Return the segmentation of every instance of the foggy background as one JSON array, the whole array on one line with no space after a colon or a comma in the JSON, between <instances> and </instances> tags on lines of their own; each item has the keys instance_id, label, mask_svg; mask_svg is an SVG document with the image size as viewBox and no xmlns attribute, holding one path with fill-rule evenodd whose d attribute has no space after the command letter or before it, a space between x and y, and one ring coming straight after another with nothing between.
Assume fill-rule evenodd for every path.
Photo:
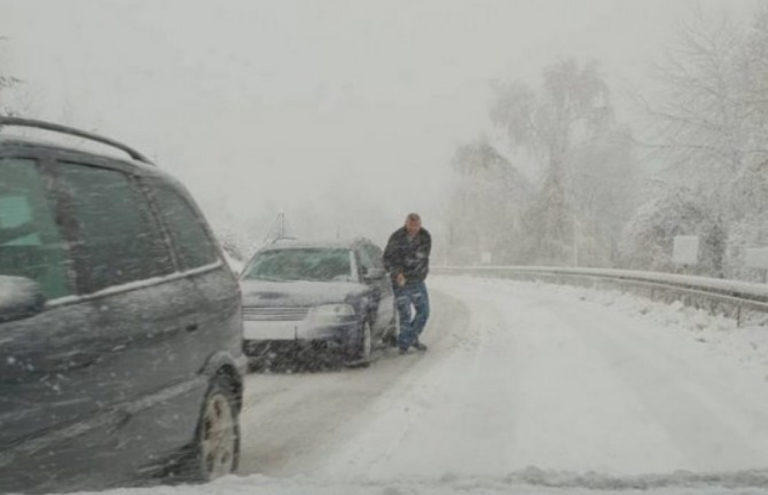
<instances>
[{"instance_id":1,"label":"foggy background","mask_svg":"<svg viewBox=\"0 0 768 495\"><path fill-rule=\"evenodd\" d=\"M527 210L530 197L546 175L534 150L521 151L508 143L505 123L490 119L500 86L517 80L536 88L546 67L571 60L581 67L597 61L595 72L608 88L615 129L627 129L627 143L643 140L644 127L636 113L638 95L656 91L653 69L673 47L682 26L698 14L748 23L762 3L751 1L699 0L400 1L386 2L334 1L84 1L0 0L0 73L17 77L21 82L0 94L0 102L22 115L46 119L99 132L128 143L147 154L189 187L218 232L252 244L262 238L277 214L284 211L292 233L304 239L364 235L382 244L410 210L422 213L425 226L435 234L437 261L473 263L485 252L493 252L493 262L554 262L620 266L614 254L576 245L584 234L571 232L575 251L549 260L527 259L523 248L507 249L512 238L460 243L458 238L489 236L463 227L487 220L486 232L515 230L489 213L505 207ZM519 179L487 177L494 185L512 179L513 201L495 201L470 218L459 217L466 206L456 197L457 163L464 147L485 142L512 164ZM657 157L626 147L606 151L620 155L633 176L652 177L666 165ZM618 247L619 235L644 198L636 198L607 234ZM597 158L608 170L594 173L610 175L612 162ZM462 197L473 206L472 191ZM642 190L639 180L627 188ZM577 259L587 251L593 258Z\"/></svg>"}]
</instances>

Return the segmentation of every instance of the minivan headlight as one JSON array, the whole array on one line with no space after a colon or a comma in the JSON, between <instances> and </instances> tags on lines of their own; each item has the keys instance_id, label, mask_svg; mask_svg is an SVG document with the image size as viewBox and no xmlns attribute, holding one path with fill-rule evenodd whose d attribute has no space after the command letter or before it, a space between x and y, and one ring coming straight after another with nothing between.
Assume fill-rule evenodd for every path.
<instances>
[{"instance_id":1,"label":"minivan headlight","mask_svg":"<svg viewBox=\"0 0 768 495\"><path fill-rule=\"evenodd\" d=\"M312 317L327 318L341 318L355 315L355 310L353 306L349 304L325 304L313 307L310 313Z\"/></svg>"}]
</instances>

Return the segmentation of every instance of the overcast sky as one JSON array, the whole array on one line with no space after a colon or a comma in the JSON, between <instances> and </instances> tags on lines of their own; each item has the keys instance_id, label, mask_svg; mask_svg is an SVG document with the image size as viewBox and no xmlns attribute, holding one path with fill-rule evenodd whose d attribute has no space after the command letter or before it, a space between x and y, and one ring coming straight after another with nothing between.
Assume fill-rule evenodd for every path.
<instances>
[{"instance_id":1,"label":"overcast sky","mask_svg":"<svg viewBox=\"0 0 768 495\"><path fill-rule=\"evenodd\" d=\"M708 11L730 10L739 16L753 8L755 1L701 0L308 1L0 0L0 35L10 38L0 50L0 67L24 80L22 101L29 114L99 131L138 147L189 185L216 223L229 214L239 223L251 217L270 218L283 208L306 230L327 231L330 238L339 222L345 235L362 234L378 238L397 227L407 210L423 211L428 227L449 170L448 162L457 144L471 140L488 128L486 112L489 80L536 77L542 67L560 58L597 59L618 100L627 85L641 85L651 63L658 60L676 28L698 5Z\"/></svg>"}]
</instances>

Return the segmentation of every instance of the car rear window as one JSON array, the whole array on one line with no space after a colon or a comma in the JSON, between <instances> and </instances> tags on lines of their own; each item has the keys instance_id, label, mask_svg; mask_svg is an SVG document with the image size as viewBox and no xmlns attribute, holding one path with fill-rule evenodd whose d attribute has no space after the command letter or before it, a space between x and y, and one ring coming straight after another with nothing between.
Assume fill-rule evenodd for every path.
<instances>
[{"instance_id":1,"label":"car rear window","mask_svg":"<svg viewBox=\"0 0 768 495\"><path fill-rule=\"evenodd\" d=\"M65 296L72 293L68 274L69 267L67 253L68 246L62 237L55 221L55 209L47 192L44 179L41 175L34 159L0 159L0 275L21 276L34 280L39 284L42 292L49 299Z\"/></svg>"},{"instance_id":2,"label":"car rear window","mask_svg":"<svg viewBox=\"0 0 768 495\"><path fill-rule=\"evenodd\" d=\"M184 268L191 269L207 265L215 262L219 259L215 242L209 235L205 227L204 220L197 214L186 200L170 187L162 185L153 186L154 198L161 213L165 219L168 228L173 239L175 249Z\"/></svg>"},{"instance_id":3,"label":"car rear window","mask_svg":"<svg viewBox=\"0 0 768 495\"><path fill-rule=\"evenodd\" d=\"M352 279L352 270L350 253L348 249L309 249L300 249L271 250L262 252L255 256L244 277L246 279L272 281L347 281Z\"/></svg>"}]
</instances>

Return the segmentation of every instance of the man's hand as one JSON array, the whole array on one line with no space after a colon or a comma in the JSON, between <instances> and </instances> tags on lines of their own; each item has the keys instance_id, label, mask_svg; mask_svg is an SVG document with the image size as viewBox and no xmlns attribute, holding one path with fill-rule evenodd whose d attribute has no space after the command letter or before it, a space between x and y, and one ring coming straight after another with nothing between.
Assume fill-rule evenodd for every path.
<instances>
[{"instance_id":1,"label":"man's hand","mask_svg":"<svg viewBox=\"0 0 768 495\"><path fill-rule=\"evenodd\" d=\"M400 287L404 286L406 282L406 279L403 273L398 273L395 279L396 284Z\"/></svg>"}]
</instances>

